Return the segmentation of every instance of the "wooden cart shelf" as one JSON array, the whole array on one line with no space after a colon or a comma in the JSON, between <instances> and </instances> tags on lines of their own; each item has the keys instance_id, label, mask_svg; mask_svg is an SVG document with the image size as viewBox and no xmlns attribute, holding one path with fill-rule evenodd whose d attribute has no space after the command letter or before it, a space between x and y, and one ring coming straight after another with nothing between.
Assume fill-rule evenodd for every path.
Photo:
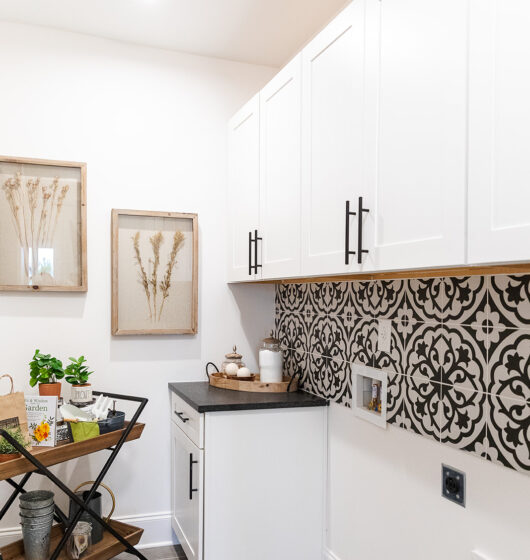
<instances>
[{"instance_id":1,"label":"wooden cart shelf","mask_svg":"<svg viewBox=\"0 0 530 560\"><path fill-rule=\"evenodd\" d=\"M32 450L32 454L44 465L48 467L57 464L102 450L115 445L119 440L129 423L126 421L126 426L121 430L114 431L91 439L80 442L66 443L60 444L55 447L36 447ZM26 458L21 457L0 464L0 481L19 475L36 471L36 467L29 462ZM130 441L139 439L143 431L145 424L140 423L136 423L133 427L126 441Z\"/></svg>"},{"instance_id":2,"label":"wooden cart shelf","mask_svg":"<svg viewBox=\"0 0 530 560\"><path fill-rule=\"evenodd\" d=\"M125 547L111 535L105 531L101 541L93 545L87 555L83 556L83 560L108 560L124 551ZM122 535L131 545L135 546L140 540L143 533L143 529L116 521L111 521L110 525ZM23 540L20 540L0 548L3 560L25 560ZM52 528L50 549L53 550L57 545L63 533L62 527L57 525ZM62 560L67 560L68 558L65 550L63 550L57 559Z\"/></svg>"}]
</instances>

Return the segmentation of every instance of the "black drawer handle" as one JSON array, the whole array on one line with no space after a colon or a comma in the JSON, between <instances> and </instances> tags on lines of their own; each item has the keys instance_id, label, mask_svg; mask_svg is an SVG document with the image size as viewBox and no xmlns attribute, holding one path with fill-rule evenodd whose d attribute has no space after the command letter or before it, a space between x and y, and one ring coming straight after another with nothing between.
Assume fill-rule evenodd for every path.
<instances>
[{"instance_id":1,"label":"black drawer handle","mask_svg":"<svg viewBox=\"0 0 530 560\"><path fill-rule=\"evenodd\" d=\"M178 416L181 421L185 423L189 421L191 419L189 418L184 416L184 413L180 412L174 411L174 414Z\"/></svg>"},{"instance_id":2,"label":"black drawer handle","mask_svg":"<svg viewBox=\"0 0 530 560\"><path fill-rule=\"evenodd\" d=\"M198 463L198 461L193 460L193 455L194 454L190 453L189 458L189 499L192 500L193 498L193 492L198 492L198 489L193 488L193 465Z\"/></svg>"}]
</instances>

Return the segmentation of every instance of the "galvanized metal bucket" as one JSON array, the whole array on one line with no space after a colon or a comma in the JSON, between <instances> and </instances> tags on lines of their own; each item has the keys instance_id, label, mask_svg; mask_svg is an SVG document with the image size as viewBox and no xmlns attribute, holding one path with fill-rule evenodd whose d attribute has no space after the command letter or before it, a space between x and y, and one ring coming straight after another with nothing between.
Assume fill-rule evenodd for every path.
<instances>
[{"instance_id":1,"label":"galvanized metal bucket","mask_svg":"<svg viewBox=\"0 0 530 560\"><path fill-rule=\"evenodd\" d=\"M20 498L20 514L24 545L24 555L26 560L47 560L49 555L50 541L50 536L54 514L54 495L52 492L39 490L25 493Z\"/></svg>"}]
</instances>

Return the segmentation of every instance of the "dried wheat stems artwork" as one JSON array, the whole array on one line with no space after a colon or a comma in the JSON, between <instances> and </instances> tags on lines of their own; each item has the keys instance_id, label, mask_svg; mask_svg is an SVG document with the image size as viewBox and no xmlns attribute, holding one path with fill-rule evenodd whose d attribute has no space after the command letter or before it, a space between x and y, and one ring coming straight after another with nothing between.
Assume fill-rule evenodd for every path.
<instances>
[{"instance_id":1,"label":"dried wheat stems artwork","mask_svg":"<svg viewBox=\"0 0 530 560\"><path fill-rule=\"evenodd\" d=\"M198 286L198 219L196 214L131 210L112 210L112 331L113 335L172 334L195 334L197 330Z\"/></svg>"},{"instance_id":2,"label":"dried wheat stems artwork","mask_svg":"<svg viewBox=\"0 0 530 560\"><path fill-rule=\"evenodd\" d=\"M86 164L82 163L0 156L0 263L0 290L33 291L87 291L86 253Z\"/></svg>"},{"instance_id":3,"label":"dried wheat stems artwork","mask_svg":"<svg viewBox=\"0 0 530 560\"><path fill-rule=\"evenodd\" d=\"M39 248L52 247L59 219L64 202L70 188L69 184L59 187L59 178L55 177L50 184L42 184L39 177L33 178L27 177L23 179L21 172L17 171L14 175L3 182L2 189L10 209L14 226L20 246L23 250L24 268L25 277L27 281L38 274L47 273L45 269L39 271L38 254Z\"/></svg>"},{"instance_id":4,"label":"dried wheat stems artwork","mask_svg":"<svg viewBox=\"0 0 530 560\"><path fill-rule=\"evenodd\" d=\"M177 255L184 243L184 234L180 231L176 231L173 235L172 249L168 257L164 275L159 282L158 275L160 260L160 252L164 239L164 234L160 231L151 236L149 240L152 250L152 257L148 261L151 267L151 271L149 276L143 264L140 248L140 231L137 231L132 238L134 256L134 260L138 268L139 281L144 291L147 303L149 317L150 321L159 322L162 316L165 302L168 297L171 286L171 277L175 266L177 262ZM160 298L157 297L160 292Z\"/></svg>"}]
</instances>

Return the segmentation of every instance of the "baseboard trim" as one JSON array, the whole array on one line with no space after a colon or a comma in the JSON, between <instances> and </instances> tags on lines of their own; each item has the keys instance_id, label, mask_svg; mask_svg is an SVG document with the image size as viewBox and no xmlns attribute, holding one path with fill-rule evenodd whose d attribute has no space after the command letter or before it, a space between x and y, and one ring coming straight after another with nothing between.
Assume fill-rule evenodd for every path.
<instances>
[{"instance_id":1,"label":"baseboard trim","mask_svg":"<svg viewBox=\"0 0 530 560\"><path fill-rule=\"evenodd\" d=\"M140 544L136 547L139 549L161 546L167 546L173 544L179 544L171 528L171 512L157 512L149 514L132 515L124 516L118 516L114 518L115 520L143 528L144 532ZM20 527L11 527L10 528L0 529L0 547L4 546L14 541L22 538L22 532Z\"/></svg>"},{"instance_id":2,"label":"baseboard trim","mask_svg":"<svg viewBox=\"0 0 530 560\"><path fill-rule=\"evenodd\" d=\"M340 560L339 557L334 554L330 549L326 548L324 550L324 560Z\"/></svg>"}]
</instances>

